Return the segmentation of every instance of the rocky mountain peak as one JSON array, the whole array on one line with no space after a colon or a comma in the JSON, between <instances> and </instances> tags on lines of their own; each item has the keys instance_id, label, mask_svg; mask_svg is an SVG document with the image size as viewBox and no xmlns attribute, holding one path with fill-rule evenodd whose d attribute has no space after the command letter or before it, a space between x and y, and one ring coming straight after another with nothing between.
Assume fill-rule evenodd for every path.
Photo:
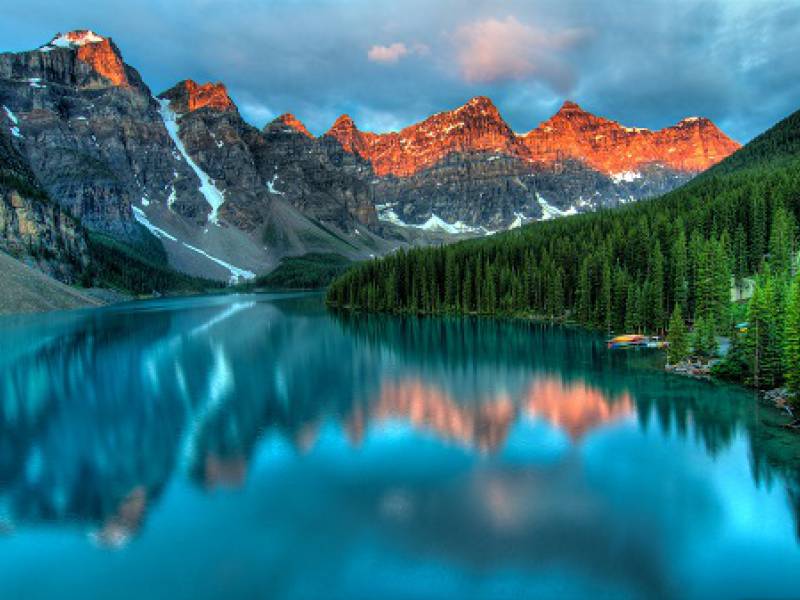
<instances>
[{"instance_id":1,"label":"rocky mountain peak","mask_svg":"<svg viewBox=\"0 0 800 600\"><path fill-rule=\"evenodd\" d=\"M206 107L222 111L229 110L234 108L234 104L229 96L225 85L219 82L213 83L198 84L192 80L185 80L184 85L187 93L188 111L192 112Z\"/></svg>"},{"instance_id":2,"label":"rocky mountain peak","mask_svg":"<svg viewBox=\"0 0 800 600\"><path fill-rule=\"evenodd\" d=\"M614 176L625 173L630 177L647 165L657 164L684 173L695 173L706 169L738 149L739 145L724 134L708 119L697 117L687 117L674 126L655 131L646 128L625 126L615 121L594 115L573 102L566 101L554 116L542 123L523 137L535 161L551 163L570 158L582 161L597 171Z\"/></svg>"},{"instance_id":3,"label":"rocky mountain peak","mask_svg":"<svg viewBox=\"0 0 800 600\"><path fill-rule=\"evenodd\" d=\"M273 121L274 124L280 125L293 130L310 138L314 137L308 130L304 124L296 116L291 113L285 113Z\"/></svg>"},{"instance_id":4,"label":"rocky mountain peak","mask_svg":"<svg viewBox=\"0 0 800 600\"><path fill-rule=\"evenodd\" d=\"M364 136L358 129L352 118L348 114L344 114L337 118L332 126L325 135L337 140L344 150L350 153L359 155L366 159L369 159L369 148Z\"/></svg>"},{"instance_id":5,"label":"rocky mountain peak","mask_svg":"<svg viewBox=\"0 0 800 600\"><path fill-rule=\"evenodd\" d=\"M491 99L485 96L476 96L460 107L453 112L457 114L470 113L488 115L495 115L499 116L499 112Z\"/></svg>"},{"instance_id":6,"label":"rocky mountain peak","mask_svg":"<svg viewBox=\"0 0 800 600\"><path fill-rule=\"evenodd\" d=\"M130 83L120 51L110 38L104 37L90 30L75 30L70 32L56 34L48 44L39 48L39 52L47 53L57 49L66 49L76 52L79 61L89 64L96 72L115 86L127 87Z\"/></svg>"},{"instance_id":7,"label":"rocky mountain peak","mask_svg":"<svg viewBox=\"0 0 800 600\"><path fill-rule=\"evenodd\" d=\"M225 111L236 110L235 105L229 96L225 85L221 83L211 83L199 84L189 79L180 82L158 96L170 100L170 108L178 114L184 114L207 108L218 111Z\"/></svg>"},{"instance_id":8,"label":"rocky mountain peak","mask_svg":"<svg viewBox=\"0 0 800 600\"><path fill-rule=\"evenodd\" d=\"M555 129L570 128L598 129L610 126L613 127L621 127L618 123L593 114L585 110L578 104L570 100L566 100L555 114L541 125L540 128L551 128Z\"/></svg>"},{"instance_id":9,"label":"rocky mountain peak","mask_svg":"<svg viewBox=\"0 0 800 600\"><path fill-rule=\"evenodd\" d=\"M93 30L76 30L65 33L57 33L44 48L49 47L68 48L73 49L90 44L101 43L107 41L107 38L99 35L92 31Z\"/></svg>"},{"instance_id":10,"label":"rocky mountain peak","mask_svg":"<svg viewBox=\"0 0 800 600\"><path fill-rule=\"evenodd\" d=\"M581 113L587 113L580 105L573 101L569 100L565 100L557 113L558 114L566 115L570 114Z\"/></svg>"},{"instance_id":11,"label":"rocky mountain peak","mask_svg":"<svg viewBox=\"0 0 800 600\"><path fill-rule=\"evenodd\" d=\"M359 131L353 119L347 114L343 114L337 118L328 133L329 134L333 134L334 132L345 131L349 132L352 131Z\"/></svg>"}]
</instances>

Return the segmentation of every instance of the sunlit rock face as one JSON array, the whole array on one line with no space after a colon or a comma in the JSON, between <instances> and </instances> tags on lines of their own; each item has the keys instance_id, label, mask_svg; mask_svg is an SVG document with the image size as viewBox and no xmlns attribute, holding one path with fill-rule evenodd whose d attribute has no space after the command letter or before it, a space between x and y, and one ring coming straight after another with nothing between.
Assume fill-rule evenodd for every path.
<instances>
[{"instance_id":1,"label":"sunlit rock face","mask_svg":"<svg viewBox=\"0 0 800 600\"><path fill-rule=\"evenodd\" d=\"M304 135L309 138L313 138L314 137L300 120L294 115L290 113L285 113L277 118L275 121L277 124L281 124Z\"/></svg>"},{"instance_id":2,"label":"sunlit rock face","mask_svg":"<svg viewBox=\"0 0 800 600\"><path fill-rule=\"evenodd\" d=\"M513 132L489 98L477 97L457 109L439 113L400 131L381 134L360 131L350 116L342 115L322 138L335 141L342 150L367 161L376 177L371 180L380 218L392 224L479 234L515 227L529 222L609 207L664 193L682 184L740 148L707 119L692 117L659 131L625 126L587 112L573 102L565 102L557 114L524 135Z\"/></svg>"},{"instance_id":3,"label":"sunlit rock face","mask_svg":"<svg viewBox=\"0 0 800 600\"><path fill-rule=\"evenodd\" d=\"M221 83L211 83L199 84L192 80L184 80L160 96L169 99L172 110L181 115L185 113L207 108L221 111L236 110L235 105L229 96L225 85Z\"/></svg>"},{"instance_id":4,"label":"sunlit rock face","mask_svg":"<svg viewBox=\"0 0 800 600\"><path fill-rule=\"evenodd\" d=\"M572 102L566 102L555 115L522 137L533 160L545 163L554 163L569 157L581 160L596 170L613 177L633 177L646 165L659 164L679 172L695 173L708 169L738 149L741 145L730 139L708 119L696 117L686 118L675 125L656 131L635 127L626 127L614 121L593 115Z\"/></svg>"},{"instance_id":5,"label":"sunlit rock face","mask_svg":"<svg viewBox=\"0 0 800 600\"><path fill-rule=\"evenodd\" d=\"M738 149L740 145L729 138L708 119L696 117L687 118L675 125L655 132L644 128L628 127L585 111L577 104L567 101L555 115L523 136L513 133L489 98L477 97L457 109L436 114L399 132L380 134L360 131L348 115L340 117L326 135L338 140L345 150L358 154L370 162L377 176L408 177L434 165L451 153L468 152L492 152L530 162L549 164L557 163L569 158L582 161L592 168L608 175L637 171L645 165L657 163L680 172L695 173L709 168Z\"/></svg>"},{"instance_id":6,"label":"sunlit rock face","mask_svg":"<svg viewBox=\"0 0 800 600\"><path fill-rule=\"evenodd\" d=\"M453 152L484 151L496 152L511 156L527 158L527 150L503 119L490 99L483 97L476 97L456 110L438 113L419 123L406 128L398 133L377 134L359 132L350 117L342 116L326 135L336 138L347 150L357 152L371 163L376 175L406 177L432 166Z\"/></svg>"}]
</instances>

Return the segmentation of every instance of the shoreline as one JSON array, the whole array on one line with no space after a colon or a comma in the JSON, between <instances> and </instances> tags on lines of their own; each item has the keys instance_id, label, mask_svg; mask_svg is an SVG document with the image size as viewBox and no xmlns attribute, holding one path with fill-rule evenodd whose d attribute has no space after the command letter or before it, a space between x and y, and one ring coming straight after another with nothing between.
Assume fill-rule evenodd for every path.
<instances>
[{"instance_id":1,"label":"shoreline","mask_svg":"<svg viewBox=\"0 0 800 600\"><path fill-rule=\"evenodd\" d=\"M782 389L770 390L759 390L740 382L721 379L712 375L708 364L703 365L700 361L693 362L688 361L675 365L665 364L661 369L668 374L713 383L721 383L734 386L738 388L756 393L760 400L765 401L792 420L780 427L796 433L800 433L800 411L793 411L787 403L781 403L771 400L770 395ZM599 329L587 326L577 322L562 318L551 318L527 314L512 313L506 314L464 313L447 313L371 311L350 306L342 306L333 304L326 301L325 304L329 309L347 311L352 313L379 314L390 316L441 317L471 317L525 321L533 323L557 325L563 327L575 327L590 333L603 333ZM785 399L785 394L780 396Z\"/></svg>"}]
</instances>

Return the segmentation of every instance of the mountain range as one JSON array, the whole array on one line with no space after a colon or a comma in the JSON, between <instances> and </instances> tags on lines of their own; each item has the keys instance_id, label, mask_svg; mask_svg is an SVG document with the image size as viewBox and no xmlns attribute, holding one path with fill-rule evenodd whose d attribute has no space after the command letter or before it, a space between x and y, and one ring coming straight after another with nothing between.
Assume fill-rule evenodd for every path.
<instances>
[{"instance_id":1,"label":"mountain range","mask_svg":"<svg viewBox=\"0 0 800 600\"><path fill-rule=\"evenodd\" d=\"M0 54L0 247L39 266L64 282L87 278L87 247L108 244L127 248L132 259L159 255L169 267L190 275L223 281L250 279L275 267L286 256L330 251L355 260L381 255L403 246L436 243L460 237L494 233L529 222L619 205L670 191L740 148L708 119L691 117L658 131L629 127L592 114L569 101L552 117L525 134L514 133L489 98L476 97L454 110L441 112L395 133L362 132L348 115L340 116L327 133L315 138L297 117L285 113L260 130L245 122L223 84L183 81L155 96L111 39L84 29L59 35L33 51Z\"/></svg>"}]
</instances>

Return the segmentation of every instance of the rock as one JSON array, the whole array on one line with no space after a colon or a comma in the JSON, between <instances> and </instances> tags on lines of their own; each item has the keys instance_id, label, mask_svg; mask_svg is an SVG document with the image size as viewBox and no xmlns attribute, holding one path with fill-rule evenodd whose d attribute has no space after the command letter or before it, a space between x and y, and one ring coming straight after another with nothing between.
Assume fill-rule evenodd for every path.
<instances>
[{"instance_id":1,"label":"rock","mask_svg":"<svg viewBox=\"0 0 800 600\"><path fill-rule=\"evenodd\" d=\"M87 243L83 229L74 218L50 200L38 184L14 146L11 137L4 131L0 129L0 249L14 256L35 264L42 271L64 283L75 284L87 278L90 260Z\"/></svg>"}]
</instances>

